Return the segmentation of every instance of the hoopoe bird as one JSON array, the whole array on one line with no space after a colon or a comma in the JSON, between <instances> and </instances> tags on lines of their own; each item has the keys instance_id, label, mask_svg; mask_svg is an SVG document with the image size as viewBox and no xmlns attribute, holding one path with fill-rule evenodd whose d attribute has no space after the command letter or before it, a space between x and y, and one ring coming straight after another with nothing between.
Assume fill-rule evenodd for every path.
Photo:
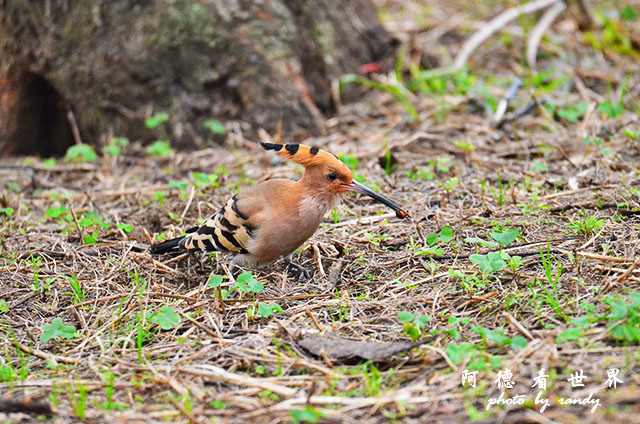
<instances>
[{"instance_id":1,"label":"hoopoe bird","mask_svg":"<svg viewBox=\"0 0 640 424\"><path fill-rule=\"evenodd\" d=\"M262 147L304 166L305 170L301 179L297 181L281 178L267 180L250 187L229 199L223 207L204 222L202 226L194 228L186 235L151 246L151 253L160 254L181 251L210 251L229 252L235 255L231 266L259 267L283 257L308 277L308 272L298 265L291 263L291 254L316 232L325 214L338 203L343 194L351 191L365 194L395 210L398 218L408 217L408 213L388 199L354 180L351 170L334 155L318 148L300 144L275 144L261 142Z\"/></svg>"}]
</instances>

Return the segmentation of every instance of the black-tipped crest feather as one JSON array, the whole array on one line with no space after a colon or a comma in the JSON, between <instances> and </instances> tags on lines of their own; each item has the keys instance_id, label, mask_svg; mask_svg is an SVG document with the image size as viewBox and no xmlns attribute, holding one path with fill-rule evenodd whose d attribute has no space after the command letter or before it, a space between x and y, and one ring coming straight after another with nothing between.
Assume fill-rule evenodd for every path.
<instances>
[{"instance_id":1,"label":"black-tipped crest feather","mask_svg":"<svg viewBox=\"0 0 640 424\"><path fill-rule=\"evenodd\" d=\"M318 148L302 144L279 144L260 142L260 143L265 150L271 150L276 151L279 155L287 158L306 167L322 165L341 167L345 165L334 155Z\"/></svg>"}]
</instances>

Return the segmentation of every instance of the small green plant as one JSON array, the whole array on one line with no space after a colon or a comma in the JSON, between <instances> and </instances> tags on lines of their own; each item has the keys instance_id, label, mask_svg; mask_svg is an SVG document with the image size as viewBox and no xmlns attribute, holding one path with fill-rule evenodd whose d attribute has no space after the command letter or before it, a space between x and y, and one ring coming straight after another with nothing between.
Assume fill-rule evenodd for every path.
<instances>
[{"instance_id":1,"label":"small green plant","mask_svg":"<svg viewBox=\"0 0 640 424\"><path fill-rule=\"evenodd\" d=\"M575 123L582 118L585 114L587 110L587 103L583 101L577 103L558 110L557 113L560 118L562 118L571 123Z\"/></svg>"},{"instance_id":2,"label":"small green plant","mask_svg":"<svg viewBox=\"0 0 640 424\"><path fill-rule=\"evenodd\" d=\"M466 317L458 318L451 315L448 319L448 323L450 327L442 329L435 329L431 330L431 334L435 335L442 334L447 334L455 340L459 340L461 337L460 329L461 329L463 325L466 325L470 323L470 319Z\"/></svg>"},{"instance_id":3,"label":"small green plant","mask_svg":"<svg viewBox=\"0 0 640 424\"><path fill-rule=\"evenodd\" d=\"M73 299L75 304L83 302L86 299L82 290L82 287L76 275L72 274L66 277L72 290L71 294L73 295Z\"/></svg>"},{"instance_id":4,"label":"small green plant","mask_svg":"<svg viewBox=\"0 0 640 424\"><path fill-rule=\"evenodd\" d=\"M439 233L430 233L426 239L428 247L414 253L415 256L428 255L443 255L443 248L433 248L439 241L446 244L451 242L454 238L454 233L451 227L444 225Z\"/></svg>"},{"instance_id":5,"label":"small green plant","mask_svg":"<svg viewBox=\"0 0 640 424\"><path fill-rule=\"evenodd\" d=\"M515 180L510 180L506 187L503 183L499 172L498 174L498 186L497 190L493 188L489 183L488 186L498 206L503 206L505 203L505 199L506 195L513 185Z\"/></svg>"},{"instance_id":6,"label":"small green plant","mask_svg":"<svg viewBox=\"0 0 640 424\"><path fill-rule=\"evenodd\" d=\"M198 189L218 188L221 186L218 182L218 175L212 174L201 173L195 172L197 173L193 173L194 186Z\"/></svg>"},{"instance_id":7,"label":"small green plant","mask_svg":"<svg viewBox=\"0 0 640 424\"><path fill-rule=\"evenodd\" d=\"M464 342L459 344L451 343L447 346L447 354L450 360L455 364L459 364L466 360L467 357L474 354L478 350L473 346L466 342Z\"/></svg>"},{"instance_id":8,"label":"small green plant","mask_svg":"<svg viewBox=\"0 0 640 424\"><path fill-rule=\"evenodd\" d=\"M207 283L207 286L215 288L219 287L222 284L223 280L223 276L219 275L212 275L209 279Z\"/></svg>"},{"instance_id":9,"label":"small green plant","mask_svg":"<svg viewBox=\"0 0 640 424\"><path fill-rule=\"evenodd\" d=\"M640 130L635 132L632 130L628 128L627 127L624 131L624 135L634 141L640 141Z\"/></svg>"},{"instance_id":10,"label":"small green plant","mask_svg":"<svg viewBox=\"0 0 640 424\"><path fill-rule=\"evenodd\" d=\"M73 409L74 413L80 420L84 420L86 413L86 404L88 393L87 387L82 384L77 384L75 389L70 385L68 392Z\"/></svg>"},{"instance_id":11,"label":"small green plant","mask_svg":"<svg viewBox=\"0 0 640 424\"><path fill-rule=\"evenodd\" d=\"M157 140L146 148L147 154L151 156L161 157L165 157L170 156L173 152L170 145L168 141L164 140Z\"/></svg>"},{"instance_id":12,"label":"small green plant","mask_svg":"<svg viewBox=\"0 0 640 424\"><path fill-rule=\"evenodd\" d=\"M454 231L450 226L444 225L439 233L431 233L427 236L426 241L429 246L434 246L439 241L445 244L451 242L454 238Z\"/></svg>"},{"instance_id":13,"label":"small green plant","mask_svg":"<svg viewBox=\"0 0 640 424\"><path fill-rule=\"evenodd\" d=\"M88 233L85 233L83 241L86 244L92 244L97 243L100 230L109 228L109 224L110 218L92 211L88 211L83 213L78 221L78 226L89 231Z\"/></svg>"},{"instance_id":14,"label":"small green plant","mask_svg":"<svg viewBox=\"0 0 640 424\"><path fill-rule=\"evenodd\" d=\"M382 381L382 376L380 372L374 364L368 361L361 366L365 381L365 391L368 396L374 397L379 395L381 391Z\"/></svg>"},{"instance_id":15,"label":"small green plant","mask_svg":"<svg viewBox=\"0 0 640 424\"><path fill-rule=\"evenodd\" d=\"M30 259L24 262L32 265L34 269L33 270L33 274L34 284L31 285L31 289L35 292L40 292L40 281L39 268L42 263L42 257L38 256L34 258L33 253L34 252L30 252Z\"/></svg>"},{"instance_id":16,"label":"small green plant","mask_svg":"<svg viewBox=\"0 0 640 424\"><path fill-rule=\"evenodd\" d=\"M230 289L230 293L237 289L244 293L258 293L262 292L264 288L264 284L256 280L250 272L245 271L238 276L237 280L237 284Z\"/></svg>"},{"instance_id":17,"label":"small green plant","mask_svg":"<svg viewBox=\"0 0 640 424\"><path fill-rule=\"evenodd\" d=\"M0 361L0 382L10 383L9 387L11 388L13 382L25 380L29 376L30 370L30 356L25 357L25 355L17 344L15 337L11 331L9 331L11 339L12 338L15 345L19 363L18 367L14 367L12 358L8 350L6 356L6 361Z\"/></svg>"},{"instance_id":18,"label":"small green plant","mask_svg":"<svg viewBox=\"0 0 640 424\"><path fill-rule=\"evenodd\" d=\"M504 231L496 231L489 233L490 237L494 239L497 242L503 247L508 246L514 242L517 237L519 237L519 231L515 229L511 228Z\"/></svg>"},{"instance_id":19,"label":"small green plant","mask_svg":"<svg viewBox=\"0 0 640 424\"><path fill-rule=\"evenodd\" d=\"M114 384L115 380L115 376L113 372L107 371L102 373L102 377L105 387L106 396L106 400L102 403L98 405L101 409L108 411L117 410L122 411L129 406L127 405L129 404L116 402L112 399L115 392Z\"/></svg>"},{"instance_id":20,"label":"small green plant","mask_svg":"<svg viewBox=\"0 0 640 424\"><path fill-rule=\"evenodd\" d=\"M429 163L433 168L435 172L445 174L449 172L450 170L451 159L446 157L438 157L434 160L430 160Z\"/></svg>"},{"instance_id":21,"label":"small green plant","mask_svg":"<svg viewBox=\"0 0 640 424\"><path fill-rule=\"evenodd\" d=\"M393 157L390 149L388 148L387 148L384 156L383 159L385 174L385 175L389 176L393 170L397 167L397 165L393 163Z\"/></svg>"},{"instance_id":22,"label":"small green plant","mask_svg":"<svg viewBox=\"0 0 640 424\"><path fill-rule=\"evenodd\" d=\"M579 218L571 221L568 225L573 231L574 234L579 235L583 235L587 236L595 234L601 230L604 225L604 220L600 219L599 221L595 216L589 216L583 220Z\"/></svg>"},{"instance_id":23,"label":"small green plant","mask_svg":"<svg viewBox=\"0 0 640 424\"><path fill-rule=\"evenodd\" d=\"M628 5L627 5L620 10L620 18L623 20L634 20L640 17L640 9L638 9Z\"/></svg>"},{"instance_id":24,"label":"small green plant","mask_svg":"<svg viewBox=\"0 0 640 424\"><path fill-rule=\"evenodd\" d=\"M51 157L53 158L48 158L43 160L42 162L42 166L50 168L54 167L57 163L57 162L56 158Z\"/></svg>"},{"instance_id":25,"label":"small green plant","mask_svg":"<svg viewBox=\"0 0 640 424\"><path fill-rule=\"evenodd\" d=\"M413 181L417 181L419 179L427 181L431 181L435 179L435 174L421 167L418 167L413 169L406 171L405 175Z\"/></svg>"},{"instance_id":26,"label":"small green plant","mask_svg":"<svg viewBox=\"0 0 640 424\"><path fill-rule=\"evenodd\" d=\"M163 305L160 309L151 316L150 321L156 323L163 330L170 330L177 326L180 322L181 318L174 308L166 305Z\"/></svg>"},{"instance_id":27,"label":"small green plant","mask_svg":"<svg viewBox=\"0 0 640 424\"><path fill-rule=\"evenodd\" d=\"M598 111L605 115L609 118L616 118L622 115L624 108L622 102L616 103L615 104L610 101L606 101L601 103L597 106Z\"/></svg>"},{"instance_id":28,"label":"small green plant","mask_svg":"<svg viewBox=\"0 0 640 424\"><path fill-rule=\"evenodd\" d=\"M53 207L48 209L45 213L46 216L52 218L56 219L60 217L68 212L67 208L63 206L58 206L60 207ZM72 218L70 214L68 216L70 220Z\"/></svg>"},{"instance_id":29,"label":"small green plant","mask_svg":"<svg viewBox=\"0 0 640 424\"><path fill-rule=\"evenodd\" d=\"M557 345L566 341L571 341L579 339L582 335L582 330L579 328L569 328L561 332L558 336L557 335L555 341Z\"/></svg>"},{"instance_id":30,"label":"small green plant","mask_svg":"<svg viewBox=\"0 0 640 424\"><path fill-rule=\"evenodd\" d=\"M121 150L129 144L129 140L127 138L119 137L113 137L107 146L102 149L103 153L108 155L112 157L117 157L121 154Z\"/></svg>"},{"instance_id":31,"label":"small green plant","mask_svg":"<svg viewBox=\"0 0 640 424\"><path fill-rule=\"evenodd\" d=\"M68 339L72 339L81 335L76 332L75 326L69 325L64 325L62 319L58 317L56 318L49 324L44 325L42 329L43 331L40 338L40 343L44 344L53 339L64 338Z\"/></svg>"},{"instance_id":32,"label":"small green plant","mask_svg":"<svg viewBox=\"0 0 640 424\"><path fill-rule=\"evenodd\" d=\"M484 274L496 272L505 268L509 265L514 270L521 265L521 261L519 257L512 257L507 253L502 251L503 248L513 243L518 236L519 238L519 232L515 229L511 228L503 231L494 231L489 234L500 246L500 252L490 252L486 254L474 254L469 257L470 261L476 265L482 270ZM491 248L496 247L496 243L489 242L479 238L468 238L464 241L475 243L479 243Z\"/></svg>"},{"instance_id":33,"label":"small green plant","mask_svg":"<svg viewBox=\"0 0 640 424\"><path fill-rule=\"evenodd\" d=\"M117 226L118 230L121 230L125 232L125 233L129 233L133 230L133 226L129 224L121 223L120 222Z\"/></svg>"},{"instance_id":34,"label":"small green plant","mask_svg":"<svg viewBox=\"0 0 640 424\"><path fill-rule=\"evenodd\" d=\"M463 151L463 152L467 152L476 150L475 146L469 142L462 140L458 140L453 142L453 145L457 147Z\"/></svg>"},{"instance_id":35,"label":"small green plant","mask_svg":"<svg viewBox=\"0 0 640 424\"><path fill-rule=\"evenodd\" d=\"M365 238L369 241L369 243L377 247L381 246L383 241L389 238L391 236L388 234L374 234L366 232L364 234Z\"/></svg>"},{"instance_id":36,"label":"small green plant","mask_svg":"<svg viewBox=\"0 0 640 424\"><path fill-rule=\"evenodd\" d=\"M426 325L430 322L431 318L426 315L416 315L410 312L404 311L398 313L398 319L403 325L404 331L407 336L411 338L412 341L415 341L424 333Z\"/></svg>"},{"instance_id":37,"label":"small green plant","mask_svg":"<svg viewBox=\"0 0 640 424\"><path fill-rule=\"evenodd\" d=\"M516 336L512 338L506 337L503 329L498 329L490 330L480 326L472 326L472 331L477 334L482 335L483 343L486 347L487 342L493 343L499 345L509 345L515 349L520 349L524 348L528 344L525 338L521 336Z\"/></svg>"},{"instance_id":38,"label":"small green plant","mask_svg":"<svg viewBox=\"0 0 640 424\"><path fill-rule=\"evenodd\" d=\"M323 416L322 412L318 410L312 406L307 406L303 409L293 409L289 412L292 419L292 424L309 423L317 423Z\"/></svg>"},{"instance_id":39,"label":"small green plant","mask_svg":"<svg viewBox=\"0 0 640 424\"><path fill-rule=\"evenodd\" d=\"M542 290L543 294L538 294L532 291L533 295L531 299L540 298L542 303L546 304L552 308L556 315L568 322L568 319L565 313L565 309L560 305L561 301L559 293L559 285L563 270L563 266L560 260L553 260L549 245L547 245L546 254L540 246L539 251L542 262L542 266L546 279L546 285L543 279L536 278L535 281L537 284L538 288Z\"/></svg>"},{"instance_id":40,"label":"small green plant","mask_svg":"<svg viewBox=\"0 0 640 424\"><path fill-rule=\"evenodd\" d=\"M532 165L532 170L534 173L538 173L543 172L548 170L548 166L546 163L540 162L533 162Z\"/></svg>"},{"instance_id":41,"label":"small green plant","mask_svg":"<svg viewBox=\"0 0 640 424\"><path fill-rule=\"evenodd\" d=\"M167 192L163 191L156 191L154 194L154 196L152 198L153 201L159 205L161 205L163 204L165 199L168 194Z\"/></svg>"},{"instance_id":42,"label":"small green plant","mask_svg":"<svg viewBox=\"0 0 640 424\"><path fill-rule=\"evenodd\" d=\"M210 131L212 135L223 135L227 133L226 129L219 121L215 120L208 120L204 122L203 126Z\"/></svg>"},{"instance_id":43,"label":"small green plant","mask_svg":"<svg viewBox=\"0 0 640 424\"><path fill-rule=\"evenodd\" d=\"M343 154L338 156L339 159L353 171L357 169L359 165L359 161L356 157L349 154Z\"/></svg>"},{"instance_id":44,"label":"small green plant","mask_svg":"<svg viewBox=\"0 0 640 424\"><path fill-rule=\"evenodd\" d=\"M154 129L156 128L165 122L169 120L169 114L165 112L161 112L154 115L150 117L145 119L145 126L150 129Z\"/></svg>"},{"instance_id":45,"label":"small green plant","mask_svg":"<svg viewBox=\"0 0 640 424\"><path fill-rule=\"evenodd\" d=\"M522 258L519 256L510 256L508 260L508 265L511 269L513 273L514 272L519 268L522 266Z\"/></svg>"},{"instance_id":46,"label":"small green plant","mask_svg":"<svg viewBox=\"0 0 640 424\"><path fill-rule=\"evenodd\" d=\"M619 341L625 343L629 343L640 344L640 293L634 292L627 295L613 295L603 298L602 302L607 304L609 308L608 313L596 314L594 304L582 302L581 307L586 310L586 315L576 317L570 320L571 327L566 329L556 337L556 342L561 343L565 341L570 341L577 340L581 337L592 323L597 323L602 322L606 323L607 332L614 338Z\"/></svg>"},{"instance_id":47,"label":"small green plant","mask_svg":"<svg viewBox=\"0 0 640 424\"><path fill-rule=\"evenodd\" d=\"M502 270L502 269L507 267L506 261L508 258L504 256L505 254L497 252L490 252L486 254L474 254L469 257L470 261L476 265L485 273L490 273Z\"/></svg>"},{"instance_id":48,"label":"small green plant","mask_svg":"<svg viewBox=\"0 0 640 424\"><path fill-rule=\"evenodd\" d=\"M342 216L342 212L337 208L332 208L330 212L334 224L336 224L341 221Z\"/></svg>"},{"instance_id":49,"label":"small green plant","mask_svg":"<svg viewBox=\"0 0 640 424\"><path fill-rule=\"evenodd\" d=\"M64 157L64 160L68 162L92 162L97 159L97 155L92 146L85 144L76 144L68 148Z\"/></svg>"},{"instance_id":50,"label":"small green plant","mask_svg":"<svg viewBox=\"0 0 640 424\"><path fill-rule=\"evenodd\" d=\"M14 209L13 209L10 207L6 207L4 208L0 208L0 215L11 216L14 214Z\"/></svg>"},{"instance_id":51,"label":"small green plant","mask_svg":"<svg viewBox=\"0 0 640 424\"><path fill-rule=\"evenodd\" d=\"M625 296L619 295L613 295L602 300L610 306L610 312L606 317L609 321L607 328L608 332L617 340L633 343L640 344L640 293L636 292Z\"/></svg>"},{"instance_id":52,"label":"small green plant","mask_svg":"<svg viewBox=\"0 0 640 424\"><path fill-rule=\"evenodd\" d=\"M259 301L258 310L258 315L259 315L266 318L271 317L274 313L278 312L282 313L283 311L281 307L277 304L276 303L272 304L268 304L260 302Z\"/></svg>"},{"instance_id":53,"label":"small green plant","mask_svg":"<svg viewBox=\"0 0 640 424\"><path fill-rule=\"evenodd\" d=\"M454 188L459 184L459 181L457 177L454 177L449 179L445 182L438 182L439 185L449 194L452 190Z\"/></svg>"},{"instance_id":54,"label":"small green plant","mask_svg":"<svg viewBox=\"0 0 640 424\"><path fill-rule=\"evenodd\" d=\"M175 188L181 191L187 190L186 189L188 184L182 181L170 181L168 185L168 188Z\"/></svg>"},{"instance_id":55,"label":"small green plant","mask_svg":"<svg viewBox=\"0 0 640 424\"><path fill-rule=\"evenodd\" d=\"M499 246L499 244L491 241L485 240L481 238L475 237L468 237L470 238L465 238L465 242L470 243L479 244L483 246L491 249L495 248Z\"/></svg>"}]
</instances>

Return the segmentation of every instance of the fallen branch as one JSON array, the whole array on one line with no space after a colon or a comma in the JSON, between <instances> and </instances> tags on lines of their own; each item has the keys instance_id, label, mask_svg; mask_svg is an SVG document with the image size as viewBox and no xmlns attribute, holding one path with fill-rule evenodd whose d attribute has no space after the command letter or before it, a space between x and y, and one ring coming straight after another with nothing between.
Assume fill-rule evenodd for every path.
<instances>
[{"instance_id":1,"label":"fallen branch","mask_svg":"<svg viewBox=\"0 0 640 424\"><path fill-rule=\"evenodd\" d=\"M640 258L637 258L625 272L617 278L609 281L605 286L602 291L603 294L609 291L614 287L623 283L630 277L633 272L640 264Z\"/></svg>"},{"instance_id":2,"label":"fallen branch","mask_svg":"<svg viewBox=\"0 0 640 424\"><path fill-rule=\"evenodd\" d=\"M462 69L473 52L494 33L501 29L508 23L521 15L529 14L544 8L560 1L561 0L536 0L521 6L517 6L507 10L498 15L479 31L477 32L465 43L456 57L453 67L456 71Z\"/></svg>"},{"instance_id":3,"label":"fallen branch","mask_svg":"<svg viewBox=\"0 0 640 424\"><path fill-rule=\"evenodd\" d=\"M532 69L536 69L536 60L539 44L544 33L558 16L566 8L566 4L562 1L560 1L548 9L540 20L536 24L529 33L527 44L527 62Z\"/></svg>"},{"instance_id":4,"label":"fallen branch","mask_svg":"<svg viewBox=\"0 0 640 424\"><path fill-rule=\"evenodd\" d=\"M7 413L26 413L38 415L45 415L50 416L52 412L51 406L47 398L35 398L29 395L22 393L11 393L0 397L0 412Z\"/></svg>"},{"instance_id":5,"label":"fallen branch","mask_svg":"<svg viewBox=\"0 0 640 424\"><path fill-rule=\"evenodd\" d=\"M496 111L493 118L494 124L498 124L503 117L507 109L509 101L516 95L519 89L523 86L523 82L517 77L512 84L503 98L499 102L497 106Z\"/></svg>"},{"instance_id":6,"label":"fallen branch","mask_svg":"<svg viewBox=\"0 0 640 424\"><path fill-rule=\"evenodd\" d=\"M217 380L242 386L252 387L256 387L264 390L268 390L278 395L289 398L294 396L299 391L289 387L267 381L264 379L257 378L241 375L243 374L229 372L217 366L209 364L198 364L189 366L179 367L176 371L192 375L198 376L204 379ZM158 367L161 368L170 368L168 367Z\"/></svg>"}]
</instances>

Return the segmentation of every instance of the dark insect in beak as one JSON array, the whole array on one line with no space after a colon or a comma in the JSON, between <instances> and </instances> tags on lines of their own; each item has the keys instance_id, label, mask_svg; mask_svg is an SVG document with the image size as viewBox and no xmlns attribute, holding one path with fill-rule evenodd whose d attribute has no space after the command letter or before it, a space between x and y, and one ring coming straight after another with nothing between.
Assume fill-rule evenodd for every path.
<instances>
[{"instance_id":1,"label":"dark insect in beak","mask_svg":"<svg viewBox=\"0 0 640 424\"><path fill-rule=\"evenodd\" d=\"M367 195L381 203L382 203L391 208L395 211L398 218L405 218L409 216L407 212L403 210L397 205L387 198L373 191L364 185L354 180L349 184L342 184L347 190L356 192Z\"/></svg>"}]
</instances>

